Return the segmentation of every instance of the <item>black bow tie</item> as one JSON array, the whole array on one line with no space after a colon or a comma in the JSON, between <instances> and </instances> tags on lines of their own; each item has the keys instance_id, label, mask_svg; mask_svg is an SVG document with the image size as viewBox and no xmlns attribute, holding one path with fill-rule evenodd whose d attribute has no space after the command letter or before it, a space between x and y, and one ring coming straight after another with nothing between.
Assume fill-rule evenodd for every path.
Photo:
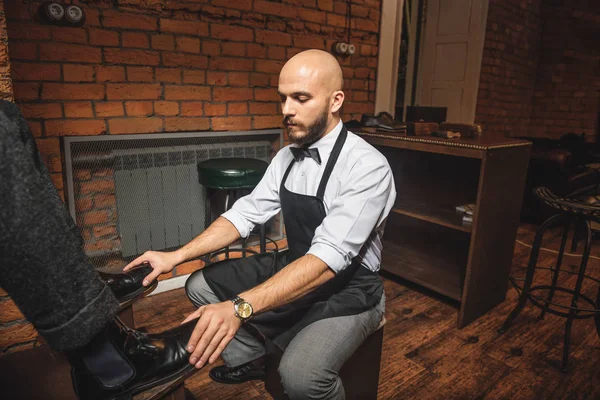
<instances>
[{"instance_id":1,"label":"black bow tie","mask_svg":"<svg viewBox=\"0 0 600 400\"><path fill-rule=\"evenodd\" d=\"M294 147L290 147L290 151L291 151L296 161L302 161L306 157L314 159L320 166L321 160L318 149L316 148Z\"/></svg>"}]
</instances>

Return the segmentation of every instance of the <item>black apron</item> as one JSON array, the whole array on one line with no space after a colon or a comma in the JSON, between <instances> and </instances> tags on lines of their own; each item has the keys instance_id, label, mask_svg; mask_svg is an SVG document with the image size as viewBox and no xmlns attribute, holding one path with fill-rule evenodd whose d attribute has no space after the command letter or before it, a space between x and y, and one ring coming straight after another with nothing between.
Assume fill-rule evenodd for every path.
<instances>
[{"instance_id":1,"label":"black apron","mask_svg":"<svg viewBox=\"0 0 600 400\"><path fill-rule=\"evenodd\" d=\"M220 300L225 301L260 284L288 265L308 252L316 229L322 222L326 215L323 199L326 186L347 137L347 129L343 127L331 154L320 182L316 196L304 195L291 192L285 188L285 183L295 160L291 162L285 173L280 186L280 201L285 224L289 250L273 253L260 254L251 257L221 261L206 267L203 271L207 283ZM314 291L291 303L268 312L257 315L248 323L259 331L262 336L269 339L283 350L300 330L313 322L326 318L358 314L375 306L379 301L383 293L383 286L377 274L360 265L355 258L351 265Z\"/></svg>"}]
</instances>

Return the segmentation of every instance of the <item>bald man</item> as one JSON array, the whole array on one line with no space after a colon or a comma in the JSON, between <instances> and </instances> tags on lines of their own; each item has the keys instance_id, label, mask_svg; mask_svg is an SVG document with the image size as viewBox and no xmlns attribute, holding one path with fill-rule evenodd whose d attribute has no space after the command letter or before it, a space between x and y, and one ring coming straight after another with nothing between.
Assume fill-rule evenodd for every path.
<instances>
[{"instance_id":1,"label":"bald man","mask_svg":"<svg viewBox=\"0 0 600 400\"><path fill-rule=\"evenodd\" d=\"M278 92L280 97L284 128L292 144L280 150L273 159L261 181L251 194L240 199L205 231L179 250L169 253L147 252L132 262L126 269L147 261L155 269L147 278L147 285L160 274L171 271L177 264L225 247L241 237L248 237L255 225L265 223L281 210L285 223L289 249L284 251L219 262L192 274L186 284L186 292L198 309L185 320L199 318L189 344L190 362L199 368L222 355L226 365L211 369L210 376L221 383L236 383L263 378L264 341L256 338L256 332L285 351L279 369L285 391L291 399L321 398L342 399L346 395L338 371L368 335L376 329L382 318L385 303L382 284L377 274L381 259L383 229L396 195L392 174L385 157L359 137L347 131L338 116L344 100L342 69L333 55L319 50L308 50L294 56L284 66L280 74Z\"/></svg>"}]
</instances>

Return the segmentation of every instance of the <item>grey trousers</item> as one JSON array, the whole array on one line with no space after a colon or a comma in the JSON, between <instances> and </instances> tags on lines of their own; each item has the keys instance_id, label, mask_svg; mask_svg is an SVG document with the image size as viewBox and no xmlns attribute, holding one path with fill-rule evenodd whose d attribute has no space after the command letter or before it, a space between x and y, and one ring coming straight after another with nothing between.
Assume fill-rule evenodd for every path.
<instances>
[{"instance_id":1,"label":"grey trousers","mask_svg":"<svg viewBox=\"0 0 600 400\"><path fill-rule=\"evenodd\" d=\"M345 399L345 393L343 385L338 373L342 366L369 335L376 330L383 316L385 308L385 297L384 295L378 305L372 309L359 314L325 319L313 323L301 330L286 348L279 366L279 371L283 386L290 399ZM262 343L242 327L221 355L229 367L240 365L264 355L265 351ZM191 275L186 284L186 293L196 307L221 302L207 284L201 270Z\"/></svg>"},{"instance_id":2,"label":"grey trousers","mask_svg":"<svg viewBox=\"0 0 600 400\"><path fill-rule=\"evenodd\" d=\"M84 345L114 317L118 309L118 304L111 290L101 282L96 272L81 249L82 239L51 181L47 170L39 155L34 139L24 118L15 104L0 99L0 287L7 291L26 318L30 321L51 347L58 350L69 350Z\"/></svg>"}]
</instances>

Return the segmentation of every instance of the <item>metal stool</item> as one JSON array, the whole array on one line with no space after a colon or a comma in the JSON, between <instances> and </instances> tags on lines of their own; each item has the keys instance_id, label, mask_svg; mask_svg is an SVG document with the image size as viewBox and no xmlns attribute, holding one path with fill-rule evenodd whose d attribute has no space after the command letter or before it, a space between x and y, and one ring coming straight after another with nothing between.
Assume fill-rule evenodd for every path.
<instances>
[{"instance_id":1,"label":"metal stool","mask_svg":"<svg viewBox=\"0 0 600 400\"><path fill-rule=\"evenodd\" d=\"M200 184L207 188L206 205L206 228L212 222L211 207L211 200L218 191L225 191L225 201L224 210L227 211L238 197L242 197L241 193L250 191L257 185L267 169L268 164L261 160L249 158L219 158L202 161L197 164L199 181ZM266 252L266 235L264 224L259 227L260 231L259 235L260 239L260 253ZM226 258L229 258L229 247L209 255L209 262L216 256L224 253ZM254 254L257 253L245 248L245 240L242 249L242 254L245 258L247 252Z\"/></svg>"},{"instance_id":2,"label":"metal stool","mask_svg":"<svg viewBox=\"0 0 600 400\"><path fill-rule=\"evenodd\" d=\"M585 279L590 279L600 284L600 280L585 274L590 253L592 236L590 221L600 222L600 206L585 204L577 200L560 198L544 187L539 187L534 190L535 195L545 203L559 212L546 220L537 231L532 248L524 282L521 288L517 282L523 280L510 277L511 282L519 293L519 300L517 305L509 315L498 332L503 334L512 324L528 301L542 310L538 319L543 319L546 312L567 318L565 333L561 371L567 371L572 322L576 319L594 318L597 331L600 336L600 287L599 285L596 301L580 292ZM556 226L564 226L560 248L555 267L551 268L536 266L544 233ZM566 271L560 271L567 241L567 236L572 226L574 231L573 248L576 248L577 239L583 239L584 247L581 263L578 272ZM532 286L535 271L539 269L552 270L552 281L550 285L540 285ZM558 286L558 277L561 272L578 276L574 289ZM572 295L570 306L553 302L553 298L556 291ZM546 298L535 294L546 289L548 293ZM591 308L582 307L577 303L581 300L589 304Z\"/></svg>"}]
</instances>

